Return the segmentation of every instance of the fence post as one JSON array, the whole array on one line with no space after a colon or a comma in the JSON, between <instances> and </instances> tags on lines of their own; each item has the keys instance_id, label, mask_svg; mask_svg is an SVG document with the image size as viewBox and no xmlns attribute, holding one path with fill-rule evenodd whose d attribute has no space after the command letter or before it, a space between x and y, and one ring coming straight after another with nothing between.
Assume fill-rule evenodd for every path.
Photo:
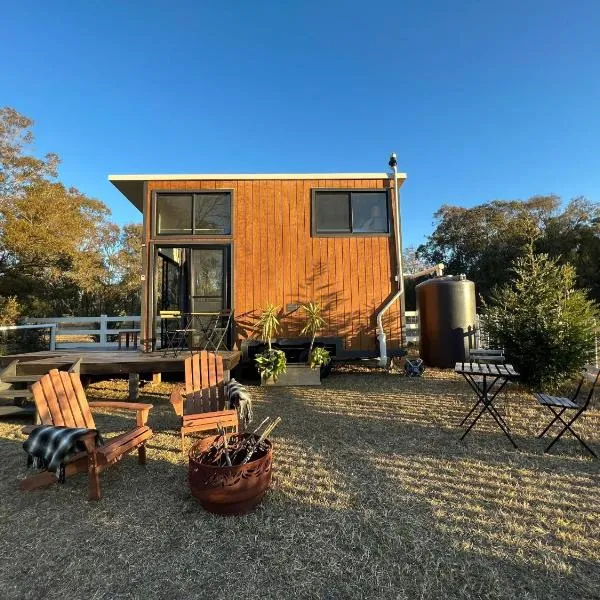
<instances>
[{"instance_id":1,"label":"fence post","mask_svg":"<svg viewBox=\"0 0 600 600\"><path fill-rule=\"evenodd\" d=\"M100 323L99 346L107 346L107 315L103 313L100 317Z\"/></svg>"},{"instance_id":2,"label":"fence post","mask_svg":"<svg viewBox=\"0 0 600 600\"><path fill-rule=\"evenodd\" d=\"M54 324L50 324L50 350L55 352L56 348L56 333L57 323L52 323Z\"/></svg>"}]
</instances>

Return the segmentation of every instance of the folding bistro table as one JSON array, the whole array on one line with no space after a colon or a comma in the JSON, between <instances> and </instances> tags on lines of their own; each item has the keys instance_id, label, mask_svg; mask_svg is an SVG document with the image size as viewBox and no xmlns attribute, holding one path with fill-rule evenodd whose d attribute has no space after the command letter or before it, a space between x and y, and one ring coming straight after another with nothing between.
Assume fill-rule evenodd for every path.
<instances>
[{"instance_id":1,"label":"folding bistro table","mask_svg":"<svg viewBox=\"0 0 600 600\"><path fill-rule=\"evenodd\" d=\"M460 362L455 364L455 372L462 374L475 393L477 400L469 412L459 425L464 425L481 404L481 408L462 436L461 440L465 438L483 414L487 410L515 448L518 448L510 435L510 428L494 406L494 400L509 380L519 378L518 374L511 364L481 364L470 362Z\"/></svg>"}]
</instances>

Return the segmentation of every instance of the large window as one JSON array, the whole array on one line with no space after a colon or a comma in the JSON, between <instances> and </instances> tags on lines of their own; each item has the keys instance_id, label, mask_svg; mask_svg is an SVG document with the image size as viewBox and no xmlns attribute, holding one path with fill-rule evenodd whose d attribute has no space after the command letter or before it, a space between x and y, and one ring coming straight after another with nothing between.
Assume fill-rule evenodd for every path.
<instances>
[{"instance_id":1,"label":"large window","mask_svg":"<svg viewBox=\"0 0 600 600\"><path fill-rule=\"evenodd\" d=\"M381 235L389 233L389 219L388 196L386 190L313 190L312 203L312 209L313 235L343 235L362 234Z\"/></svg>"},{"instance_id":2,"label":"large window","mask_svg":"<svg viewBox=\"0 0 600 600\"><path fill-rule=\"evenodd\" d=\"M203 192L199 193L156 193L156 233L160 235L199 235L210 236L229 235L231 231L231 192Z\"/></svg>"}]
</instances>

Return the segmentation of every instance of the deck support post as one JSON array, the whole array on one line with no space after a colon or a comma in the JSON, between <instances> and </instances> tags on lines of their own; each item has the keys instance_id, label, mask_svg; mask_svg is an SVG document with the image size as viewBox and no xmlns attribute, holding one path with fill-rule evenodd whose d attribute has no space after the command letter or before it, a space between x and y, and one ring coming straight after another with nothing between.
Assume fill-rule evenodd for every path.
<instances>
[{"instance_id":1,"label":"deck support post","mask_svg":"<svg viewBox=\"0 0 600 600\"><path fill-rule=\"evenodd\" d=\"M140 375L136 372L129 372L129 392L128 397L129 401L134 401L138 400Z\"/></svg>"}]
</instances>

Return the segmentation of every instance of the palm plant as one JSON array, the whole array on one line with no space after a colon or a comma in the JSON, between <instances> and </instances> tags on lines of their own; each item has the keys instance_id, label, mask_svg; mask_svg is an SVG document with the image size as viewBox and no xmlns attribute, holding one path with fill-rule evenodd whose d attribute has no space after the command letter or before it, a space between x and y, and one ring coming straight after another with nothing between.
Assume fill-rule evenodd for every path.
<instances>
[{"instance_id":1,"label":"palm plant","mask_svg":"<svg viewBox=\"0 0 600 600\"><path fill-rule=\"evenodd\" d=\"M310 335L311 339L309 349L308 362L311 368L315 368L327 364L330 360L329 352L323 347L314 348L315 339L318 332L328 325L322 315L323 310L321 304L311 301L301 306L306 315L306 323L301 332L302 335Z\"/></svg>"},{"instance_id":2,"label":"palm plant","mask_svg":"<svg viewBox=\"0 0 600 600\"><path fill-rule=\"evenodd\" d=\"M262 341L267 343L267 350L255 356L255 361L259 372L264 380L271 378L276 381L280 374L286 371L286 359L285 354L282 350L272 349L272 339L276 336L280 328L279 312L281 308L269 303L262 312L253 330L258 331L258 336Z\"/></svg>"}]
</instances>

